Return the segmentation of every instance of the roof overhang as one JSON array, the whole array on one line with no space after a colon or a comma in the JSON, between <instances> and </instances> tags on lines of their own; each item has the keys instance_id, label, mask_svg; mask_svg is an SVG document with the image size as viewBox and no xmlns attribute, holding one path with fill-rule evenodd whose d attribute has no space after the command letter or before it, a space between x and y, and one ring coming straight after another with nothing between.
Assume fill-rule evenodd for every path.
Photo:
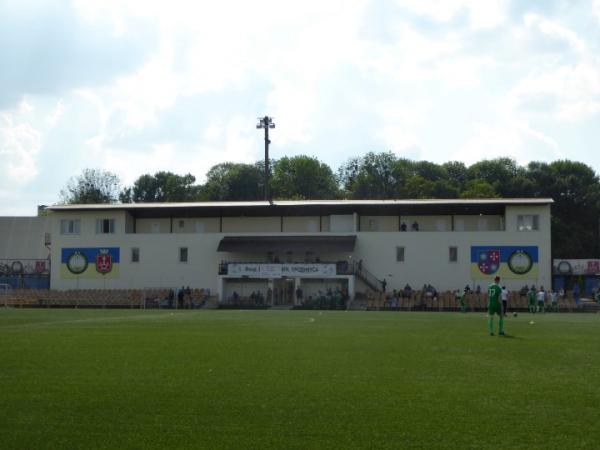
<instances>
[{"instance_id":1,"label":"roof overhang","mask_svg":"<svg viewBox=\"0 0 600 450\"><path fill-rule=\"evenodd\" d=\"M384 215L454 215L504 214L505 206L543 206L552 204L554 200L547 198L516 198L506 199L498 198L496 199L445 199L389 200L332 200L288 201L220 202L158 203L109 204L85 205L57 205L49 207L51 211L63 213L90 211L100 212L113 211L124 211L137 218L175 217L179 218L196 217L243 217L292 216L318 216L335 214Z\"/></svg>"},{"instance_id":2,"label":"roof overhang","mask_svg":"<svg viewBox=\"0 0 600 450\"><path fill-rule=\"evenodd\" d=\"M222 252L251 253L262 252L284 253L287 252L312 252L316 253L329 252L353 252L356 241L356 235L328 235L326 236L227 236L221 239L217 251Z\"/></svg>"}]
</instances>

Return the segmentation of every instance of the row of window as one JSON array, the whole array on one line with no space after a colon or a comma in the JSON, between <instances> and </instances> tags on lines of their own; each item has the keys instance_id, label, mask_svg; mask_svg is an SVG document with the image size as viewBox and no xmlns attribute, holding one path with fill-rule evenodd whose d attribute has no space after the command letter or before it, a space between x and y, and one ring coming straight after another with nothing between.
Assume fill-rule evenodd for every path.
<instances>
[{"instance_id":1,"label":"row of window","mask_svg":"<svg viewBox=\"0 0 600 450\"><path fill-rule=\"evenodd\" d=\"M448 249L448 262L458 262L458 247L454 246L450 246ZM405 247L399 245L396 249L396 262L405 262Z\"/></svg>"},{"instance_id":2,"label":"row of window","mask_svg":"<svg viewBox=\"0 0 600 450\"><path fill-rule=\"evenodd\" d=\"M81 219L61 219L60 226L62 235L79 235L81 231ZM95 229L97 234L115 234L115 219L96 219L96 225Z\"/></svg>"},{"instance_id":3,"label":"row of window","mask_svg":"<svg viewBox=\"0 0 600 450\"><path fill-rule=\"evenodd\" d=\"M517 231L539 231L539 215L517 215ZM61 219L61 234L66 235L79 235L81 227L81 219ZM115 234L115 219L96 219L96 234ZM152 233L160 233L160 224L155 222L152 226ZM204 232L204 225L199 222L196 225L196 232ZM369 230L376 231L377 227L374 221L369 221ZM438 225L437 231L445 231L445 226ZM184 221L180 220L178 224L180 228L184 228ZM484 226L480 226L481 231L487 229L487 221ZM457 231L462 231L459 226ZM415 229L413 224L413 231ZM416 229L418 231L418 224Z\"/></svg>"}]
</instances>

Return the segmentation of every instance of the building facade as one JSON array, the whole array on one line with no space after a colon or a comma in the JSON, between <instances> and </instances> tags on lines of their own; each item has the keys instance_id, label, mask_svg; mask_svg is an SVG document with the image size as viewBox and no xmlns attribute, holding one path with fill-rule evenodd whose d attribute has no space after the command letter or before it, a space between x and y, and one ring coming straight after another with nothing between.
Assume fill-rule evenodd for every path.
<instances>
[{"instance_id":1,"label":"building facade","mask_svg":"<svg viewBox=\"0 0 600 450\"><path fill-rule=\"evenodd\" d=\"M51 217L44 215L29 217L0 217L0 284L8 285L14 288L48 288L50 277L50 239Z\"/></svg>"},{"instance_id":2,"label":"building facade","mask_svg":"<svg viewBox=\"0 0 600 450\"><path fill-rule=\"evenodd\" d=\"M480 286L484 289L496 274L509 289L518 289L525 284L550 287L552 265L551 258L550 199L469 200L295 201L100 205L68 205L51 207L52 257L51 287L55 289L136 289L190 286L209 290L224 301L235 295L248 296L255 292L275 297L280 303L295 303L299 287L305 298L331 288L346 290L350 297L368 290L401 289L408 283L414 290L431 283L438 291Z\"/></svg>"}]
</instances>

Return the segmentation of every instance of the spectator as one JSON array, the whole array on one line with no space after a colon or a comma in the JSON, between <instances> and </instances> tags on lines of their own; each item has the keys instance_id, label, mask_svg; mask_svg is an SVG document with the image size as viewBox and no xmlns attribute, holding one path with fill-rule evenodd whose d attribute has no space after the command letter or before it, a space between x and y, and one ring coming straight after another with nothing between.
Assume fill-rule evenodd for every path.
<instances>
[{"instance_id":1,"label":"spectator","mask_svg":"<svg viewBox=\"0 0 600 450\"><path fill-rule=\"evenodd\" d=\"M550 291L551 307L552 311L559 312L558 299L558 293L552 290Z\"/></svg>"},{"instance_id":2,"label":"spectator","mask_svg":"<svg viewBox=\"0 0 600 450\"><path fill-rule=\"evenodd\" d=\"M542 285L537 293L537 311L540 312L545 312L545 303L546 293Z\"/></svg>"},{"instance_id":3,"label":"spectator","mask_svg":"<svg viewBox=\"0 0 600 450\"><path fill-rule=\"evenodd\" d=\"M184 304L185 289L182 285L181 289L179 289L177 295L178 303L177 307L179 308L183 308Z\"/></svg>"},{"instance_id":4,"label":"spectator","mask_svg":"<svg viewBox=\"0 0 600 450\"><path fill-rule=\"evenodd\" d=\"M296 298L298 304L301 304L303 299L303 291L300 286L298 286L295 292Z\"/></svg>"},{"instance_id":5,"label":"spectator","mask_svg":"<svg viewBox=\"0 0 600 450\"><path fill-rule=\"evenodd\" d=\"M412 294L412 290L411 286L407 283L404 288L403 293L403 297L406 298L411 298Z\"/></svg>"},{"instance_id":6,"label":"spectator","mask_svg":"<svg viewBox=\"0 0 600 450\"><path fill-rule=\"evenodd\" d=\"M459 303L461 311L461 312L466 313L467 311L467 307L466 296L469 292L470 290L468 286L466 286L463 292L459 297Z\"/></svg>"},{"instance_id":7,"label":"spectator","mask_svg":"<svg viewBox=\"0 0 600 450\"><path fill-rule=\"evenodd\" d=\"M502 286L501 296L502 304L502 312L505 317L507 313L508 303L508 299L509 293L505 286Z\"/></svg>"},{"instance_id":8,"label":"spectator","mask_svg":"<svg viewBox=\"0 0 600 450\"><path fill-rule=\"evenodd\" d=\"M577 306L580 302L580 289L578 284L575 284L572 291L573 297Z\"/></svg>"},{"instance_id":9,"label":"spectator","mask_svg":"<svg viewBox=\"0 0 600 450\"><path fill-rule=\"evenodd\" d=\"M407 224L404 222L402 222L400 226L400 231L405 232L407 231Z\"/></svg>"},{"instance_id":10,"label":"spectator","mask_svg":"<svg viewBox=\"0 0 600 450\"><path fill-rule=\"evenodd\" d=\"M419 231L419 225L415 220L411 226L411 230L414 231Z\"/></svg>"},{"instance_id":11,"label":"spectator","mask_svg":"<svg viewBox=\"0 0 600 450\"><path fill-rule=\"evenodd\" d=\"M529 311L530 313L534 313L536 312L536 308L535 304L536 300L536 291L535 286L532 286L528 293L528 297Z\"/></svg>"}]
</instances>

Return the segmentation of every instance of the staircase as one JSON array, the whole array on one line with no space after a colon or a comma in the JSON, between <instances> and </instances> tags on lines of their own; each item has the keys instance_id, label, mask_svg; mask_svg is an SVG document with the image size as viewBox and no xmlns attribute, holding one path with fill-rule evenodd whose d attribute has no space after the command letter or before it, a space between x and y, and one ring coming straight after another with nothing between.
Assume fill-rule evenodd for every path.
<instances>
[{"instance_id":1,"label":"staircase","mask_svg":"<svg viewBox=\"0 0 600 450\"><path fill-rule=\"evenodd\" d=\"M381 281L365 268L363 263L361 262L354 264L353 268L353 272L355 276L359 279L367 286L371 289L376 292L383 292L383 285Z\"/></svg>"}]
</instances>

